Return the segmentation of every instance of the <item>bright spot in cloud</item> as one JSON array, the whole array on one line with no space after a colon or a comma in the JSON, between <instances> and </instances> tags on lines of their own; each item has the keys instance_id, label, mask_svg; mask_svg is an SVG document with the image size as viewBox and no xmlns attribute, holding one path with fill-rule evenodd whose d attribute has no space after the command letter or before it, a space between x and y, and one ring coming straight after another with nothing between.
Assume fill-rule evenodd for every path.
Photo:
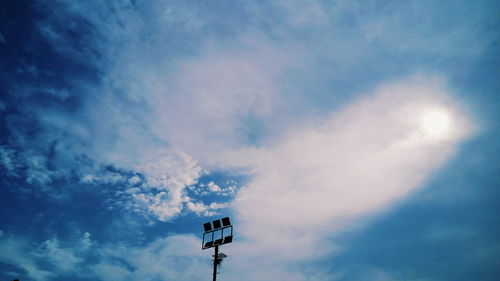
<instances>
[{"instance_id":1,"label":"bright spot in cloud","mask_svg":"<svg viewBox=\"0 0 500 281\"><path fill-rule=\"evenodd\" d=\"M428 177L441 167L454 153L461 142L472 133L468 114L454 100L452 95L437 77L415 76L382 85L359 99L328 115L292 129L270 145L261 147L247 156L253 173L250 181L239 191L231 205L236 211L236 218L240 223L238 233L249 241L233 244L233 250L247 265L258 259L264 264L272 265L265 272L279 268L280 264L317 258L336 252L337 246L331 239L336 233L365 223L368 218L410 195L425 183ZM249 280L267 280L261 276L252 275L253 268L248 267ZM262 261L262 251L272 252ZM276 278L272 280L292 280L288 278ZM284 266L281 272L288 272Z\"/></svg>"},{"instance_id":2,"label":"bright spot in cloud","mask_svg":"<svg viewBox=\"0 0 500 281\"><path fill-rule=\"evenodd\" d=\"M433 109L435 110L430 110L424 113L421 120L421 127L425 134L430 136L439 137L444 137L450 130L451 121L451 116L446 110L442 109Z\"/></svg>"}]
</instances>

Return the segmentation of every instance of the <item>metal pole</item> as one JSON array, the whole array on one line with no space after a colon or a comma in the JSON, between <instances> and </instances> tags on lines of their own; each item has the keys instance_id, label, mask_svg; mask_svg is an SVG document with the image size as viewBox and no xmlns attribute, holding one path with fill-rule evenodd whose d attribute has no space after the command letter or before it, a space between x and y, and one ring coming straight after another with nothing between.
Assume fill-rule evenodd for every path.
<instances>
[{"instance_id":1,"label":"metal pole","mask_svg":"<svg viewBox=\"0 0 500 281\"><path fill-rule=\"evenodd\" d=\"M216 245L215 248L214 262L213 267L213 281L216 281L217 270L218 260L218 247L220 246Z\"/></svg>"}]
</instances>

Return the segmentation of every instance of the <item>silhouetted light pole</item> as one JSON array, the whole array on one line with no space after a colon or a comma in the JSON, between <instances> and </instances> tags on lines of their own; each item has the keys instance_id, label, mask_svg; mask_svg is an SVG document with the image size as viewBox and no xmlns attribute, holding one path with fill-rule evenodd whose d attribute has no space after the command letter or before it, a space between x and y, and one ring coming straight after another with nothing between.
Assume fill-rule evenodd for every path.
<instances>
[{"instance_id":1,"label":"silhouetted light pole","mask_svg":"<svg viewBox=\"0 0 500 281\"><path fill-rule=\"evenodd\" d=\"M223 217L225 218L215 220L211 222L204 223L204 230L202 244L202 250L214 247L214 251L213 274L213 281L216 281L217 270L217 266L228 256L223 253L219 253L219 246L226 244L231 243L233 239L233 227L231 224L229 217Z\"/></svg>"}]
</instances>

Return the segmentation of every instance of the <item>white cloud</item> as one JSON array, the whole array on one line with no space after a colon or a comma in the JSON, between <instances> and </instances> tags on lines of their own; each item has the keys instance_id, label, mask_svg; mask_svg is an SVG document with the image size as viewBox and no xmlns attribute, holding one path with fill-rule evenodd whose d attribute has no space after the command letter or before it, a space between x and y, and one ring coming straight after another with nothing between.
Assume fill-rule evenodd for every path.
<instances>
[{"instance_id":1,"label":"white cloud","mask_svg":"<svg viewBox=\"0 0 500 281\"><path fill-rule=\"evenodd\" d=\"M30 248L34 243L22 237L0 236L0 261L14 265L27 271L28 277L38 280L50 280L62 275L74 275L81 278L97 278L101 280L130 281L135 280L151 280L160 279L185 281L200 280L211 273L210 265L200 248L200 243L198 239L190 235L174 235L164 238L160 238L143 246L128 246L124 244L116 243L104 245L99 245L90 239L90 233L84 233L81 238L73 243L63 246L59 240L55 238L46 241L39 245L35 252L30 252ZM91 263L82 263L88 259L92 259ZM20 276L11 276L16 279Z\"/></svg>"},{"instance_id":2,"label":"white cloud","mask_svg":"<svg viewBox=\"0 0 500 281\"><path fill-rule=\"evenodd\" d=\"M263 250L267 252L265 261L280 264L287 260L306 260L332 252L336 248L326 238L337 230L352 226L359 217L381 211L406 196L424 183L426 179L452 156L461 141L472 133L472 129L466 113L451 98L447 90L438 79L431 77L415 77L385 85L368 95L321 120L317 120L292 130L280 141L255 153L251 167L253 171L252 180L239 193L232 205L237 212L238 234L249 240L238 245L237 253L251 259L261 255ZM449 132L444 136L437 138L432 134L422 133L420 112L435 107L446 108L450 115L451 122Z\"/></svg>"},{"instance_id":3,"label":"white cloud","mask_svg":"<svg viewBox=\"0 0 500 281\"><path fill-rule=\"evenodd\" d=\"M42 281L47 280L54 276L54 273L47 269L39 266L38 254L34 252L30 241L24 237L14 236L7 233L3 233L0 236L0 261L23 269L27 271L29 277ZM18 278L17 273L13 273L12 278Z\"/></svg>"},{"instance_id":4,"label":"white cloud","mask_svg":"<svg viewBox=\"0 0 500 281\"><path fill-rule=\"evenodd\" d=\"M137 176L134 176L130 178L129 177L128 182L129 184L133 185L137 184L141 182L141 178Z\"/></svg>"},{"instance_id":5,"label":"white cloud","mask_svg":"<svg viewBox=\"0 0 500 281\"><path fill-rule=\"evenodd\" d=\"M17 176L18 174L17 170L21 167L21 165L18 160L15 154L14 150L4 146L0 146L0 164L5 168L8 175L13 176Z\"/></svg>"},{"instance_id":6,"label":"white cloud","mask_svg":"<svg viewBox=\"0 0 500 281\"><path fill-rule=\"evenodd\" d=\"M60 244L58 239L55 238L45 241L42 246L39 250L37 254L40 258L46 260L56 267L56 272L61 273L67 273L75 270L78 268L78 264L84 260L76 254L76 250L71 247L72 248L63 248Z\"/></svg>"},{"instance_id":7,"label":"white cloud","mask_svg":"<svg viewBox=\"0 0 500 281\"><path fill-rule=\"evenodd\" d=\"M207 185L209 190L212 192L217 192L221 191L221 188L213 182L209 182Z\"/></svg>"},{"instance_id":8,"label":"white cloud","mask_svg":"<svg viewBox=\"0 0 500 281\"><path fill-rule=\"evenodd\" d=\"M236 182L232 181L228 181L224 184L218 184L212 181L211 181L206 184L204 182L194 186L190 186L189 189L194 195L201 196L206 196L212 194L223 196L234 196L239 188L237 186Z\"/></svg>"},{"instance_id":9,"label":"white cloud","mask_svg":"<svg viewBox=\"0 0 500 281\"><path fill-rule=\"evenodd\" d=\"M6 261L27 270L30 277L40 280L50 279L62 274L81 274L83 275L88 274L84 269L84 262L90 251L94 251L93 244L90 238L90 233L85 232L80 239L71 243L63 243L57 238L48 239L36 247L31 253L27 249L35 243L24 238L9 237L7 240L0 241L0 246L12 243L24 251L24 259L20 260L8 260ZM50 265L50 270L45 271L47 265ZM10 251L7 255L13 255Z\"/></svg>"},{"instance_id":10,"label":"white cloud","mask_svg":"<svg viewBox=\"0 0 500 281\"><path fill-rule=\"evenodd\" d=\"M151 7L163 11L159 21L152 16L154 25L138 16L129 6L118 9L119 14L109 13L110 7L92 3L94 14L82 3L65 5L71 16L85 17L102 33L85 43L101 51L106 63L89 59L105 74L103 87L85 99L85 123L78 129L62 115L39 113L44 124L83 138L90 143L82 152L98 162L141 173L144 181L136 176L119 178L83 176L82 182L120 182L135 186L124 192L133 199L127 207L150 214L163 221L171 220L186 209L199 214L209 215L224 204L192 201L186 194L186 188L196 184L204 168L224 168L250 174L250 181L231 205L237 213L238 235L243 242L235 242L233 251L240 257L233 276L246 272L249 280L262 280L264 274L278 280L306 280L302 273L291 269L292 261L301 261L332 252L336 248L324 239L336 230L348 227L353 220L384 209L414 191L453 154L461 140L471 134L466 112L454 103L446 88L433 77L422 77L404 80L386 85L344 108L322 117L313 109L299 122L292 117L302 105L288 92L295 84L284 78L295 63L301 75L315 74L313 59L338 62L339 71L362 60L352 54L364 54L365 41L377 41L399 33L398 24L404 14L386 22L368 20L356 27L364 31L361 41L346 35L341 26L326 27L330 19L318 2L306 1L283 5L288 18L283 21L297 29L324 25L324 29L314 29L321 40L294 44L282 38L294 37L295 31L278 38L249 30L240 33L230 45L204 36L193 54L171 58L169 54L178 54L180 50L165 50L171 41L172 26L187 26L193 37L199 36L206 22L197 11L182 8L163 9L163 4ZM437 138L421 129L420 112L434 107L445 108L451 117L450 131ZM128 278L151 279L147 272L132 273L117 264L103 263L94 267L101 274L115 274L120 281ZM37 159L31 160L31 178L47 184L50 180ZM133 253L147 261L177 262L174 258L135 249ZM41 25L43 32L67 53L63 39L53 25ZM356 4L332 5L343 13L359 15L361 6ZM384 39L388 45L397 45L397 50L419 50L420 43L409 47ZM253 126L263 130L265 142L260 143L250 138L255 132ZM245 265L257 263L266 268L258 273ZM217 193L223 187L214 183L208 189ZM147 266L143 260L130 258L130 263ZM162 240L171 249L175 238ZM155 36L142 36L151 29ZM150 270L164 272L158 265ZM109 250L123 255L126 250ZM448 50L444 44L437 53ZM316 90L315 86L307 85L307 89ZM330 73L322 74L327 81ZM361 82L349 76L355 84ZM160 29L163 23L169 30ZM85 53L76 55L87 58Z\"/></svg>"},{"instance_id":11,"label":"white cloud","mask_svg":"<svg viewBox=\"0 0 500 281\"><path fill-rule=\"evenodd\" d=\"M82 152L100 163L110 163L125 169L144 173L147 184L138 186L142 189L133 195L137 203L162 220L169 220L181 212L187 199L184 193L186 186L192 185L198 179L201 168L249 168L256 176L255 182L265 180L254 159L263 160L263 166L276 164L277 153L287 154L287 146L300 146L291 142L270 148L270 140L295 125L294 110L301 107L300 101L290 98L290 78L284 78L293 67L306 74L314 71L310 52L322 50L304 48L302 43L292 40L286 35L277 39L251 26L234 35L231 45L202 34L203 29L217 21L198 10L179 6L172 7L163 2L135 6L93 3L63 3L43 28L56 45L66 45L57 28L57 23L69 15L75 18L83 17L98 28L85 42L104 54L105 62L89 60L105 73L104 85L85 100L86 124L74 134L86 139L92 137L90 147ZM321 34L341 34L321 38L341 46L341 50L359 48L352 40L338 40L343 33L331 32L330 18L324 11L333 10L335 14L362 13L361 5L337 2L330 6L313 1L296 1L270 7L284 12L284 23L295 29L314 27ZM168 54L181 50L164 51L173 34L177 34L173 27L178 25L185 26L183 39L189 42L191 37L201 36L199 47L190 55L178 55L172 59ZM39 118L63 130L75 127L73 122L65 122L66 118L54 118L42 111ZM172 151L182 151L190 160L162 160L160 155L170 155ZM340 60L352 64L352 57L327 52L333 61ZM265 143L259 143L250 137L256 134L256 127L263 132ZM321 138L320 134L305 130L300 133L312 138ZM177 175L169 175L171 168L176 173L177 166L186 168ZM50 178L42 175L33 178L49 183ZM141 36L153 27L156 36ZM89 15L87 4L98 12ZM147 18L141 17L139 11L152 14ZM281 155L284 159L297 156ZM269 151L269 157L261 156ZM330 149L324 144L322 149ZM91 181L91 176L83 179Z\"/></svg>"},{"instance_id":12,"label":"white cloud","mask_svg":"<svg viewBox=\"0 0 500 281\"><path fill-rule=\"evenodd\" d=\"M110 185L117 184L122 184L126 182L127 182L127 176L121 174L121 173L117 172L105 171L107 172L101 171L92 171L92 173L88 173L84 174L80 177L80 183L89 184L106 184ZM135 180L128 180L133 182ZM133 177L130 179L134 178L135 179L137 177Z\"/></svg>"},{"instance_id":13,"label":"white cloud","mask_svg":"<svg viewBox=\"0 0 500 281\"><path fill-rule=\"evenodd\" d=\"M136 170L140 172L145 176L146 184L140 189L136 189L132 196L135 200L134 204L141 204L160 220L165 221L169 220L181 212L185 202L189 202L190 198L186 194L185 189L190 186L196 183L202 172L202 170L195 160L185 153L178 152L163 156L156 160L150 159L144 161L144 163L137 166ZM188 209L193 210L193 208Z\"/></svg>"},{"instance_id":14,"label":"white cloud","mask_svg":"<svg viewBox=\"0 0 500 281\"><path fill-rule=\"evenodd\" d=\"M92 267L92 269L96 275L104 280L153 280L157 278L168 280L200 280L210 274L210 266L200 249L201 247L198 238L188 235L173 235L168 237L158 239L142 247L127 247L124 245L110 245L102 249L103 261ZM113 257L124 260L133 270L123 270L124 266L112 262ZM120 275L114 275L117 271Z\"/></svg>"},{"instance_id":15,"label":"white cloud","mask_svg":"<svg viewBox=\"0 0 500 281\"><path fill-rule=\"evenodd\" d=\"M186 186L195 184L202 171L201 167L198 164L193 158L186 154L181 152L177 152L161 157L157 160L151 159L143 159L144 163L138 165L136 169L145 175L148 186L161 190L175 190L177 194L178 191Z\"/></svg>"},{"instance_id":16,"label":"white cloud","mask_svg":"<svg viewBox=\"0 0 500 281\"><path fill-rule=\"evenodd\" d=\"M249 119L266 125L265 120L276 117L280 107L288 105L286 101L281 99L281 76L294 55L286 50L273 47L257 35L249 34L239 38L237 47L208 46L196 57L180 61L176 66L175 73L167 72L160 76L147 74L150 80L154 77L149 93L148 101L153 109L154 120L149 125L156 137L197 158L201 163L211 167L225 164L222 154L229 154L248 145L254 145L247 135L253 134Z\"/></svg>"},{"instance_id":17,"label":"white cloud","mask_svg":"<svg viewBox=\"0 0 500 281\"><path fill-rule=\"evenodd\" d=\"M199 215L206 216L213 216L217 214L216 210L219 209L225 208L229 205L226 203L219 203L213 202L208 205L203 204L205 203L199 202L194 202L190 201L186 203L187 208Z\"/></svg>"}]
</instances>

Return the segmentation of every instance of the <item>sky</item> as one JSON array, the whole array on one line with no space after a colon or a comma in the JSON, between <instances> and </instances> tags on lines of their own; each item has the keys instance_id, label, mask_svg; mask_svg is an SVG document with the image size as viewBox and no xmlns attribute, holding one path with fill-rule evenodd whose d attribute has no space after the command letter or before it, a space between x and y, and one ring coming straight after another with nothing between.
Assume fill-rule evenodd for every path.
<instances>
[{"instance_id":1,"label":"sky","mask_svg":"<svg viewBox=\"0 0 500 281\"><path fill-rule=\"evenodd\" d=\"M217 280L280 281L491 281L500 279L500 67L500 1L391 1L327 1L305 0L271 1L220 1L116 0L106 1L25 0L4 2L0 15L0 279L30 281L142 280L159 281L211 280L213 251L201 249L202 224L229 215L234 227L234 242L220 248L228 256L223 262Z\"/></svg>"}]
</instances>

